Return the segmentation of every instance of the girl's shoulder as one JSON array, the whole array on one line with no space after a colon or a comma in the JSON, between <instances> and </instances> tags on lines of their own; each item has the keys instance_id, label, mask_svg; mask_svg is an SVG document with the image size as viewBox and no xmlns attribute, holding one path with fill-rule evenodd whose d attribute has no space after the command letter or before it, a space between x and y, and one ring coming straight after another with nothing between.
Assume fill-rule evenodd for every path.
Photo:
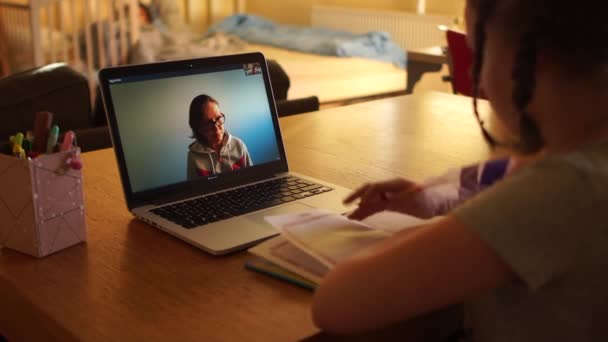
<instances>
[{"instance_id":1,"label":"girl's shoulder","mask_svg":"<svg viewBox=\"0 0 608 342\"><path fill-rule=\"evenodd\" d=\"M536 174L559 173L569 178L569 181L590 185L598 182L603 183L608 183L608 140L597 143L586 145L565 153L553 155L540 159L530 163L529 167L524 167L529 173ZM608 194L608 187L606 191Z\"/></svg>"}]
</instances>

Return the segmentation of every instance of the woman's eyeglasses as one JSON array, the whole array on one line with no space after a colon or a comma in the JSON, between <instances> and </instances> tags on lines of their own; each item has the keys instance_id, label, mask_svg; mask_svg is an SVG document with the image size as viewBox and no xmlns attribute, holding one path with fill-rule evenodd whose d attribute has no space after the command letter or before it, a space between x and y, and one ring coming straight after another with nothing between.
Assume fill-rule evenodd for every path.
<instances>
[{"instance_id":1,"label":"woman's eyeglasses","mask_svg":"<svg viewBox=\"0 0 608 342\"><path fill-rule=\"evenodd\" d=\"M219 127L223 126L225 122L225 116L223 113L215 119L211 121L209 121L201 125L202 130L207 131L212 131L216 126Z\"/></svg>"}]
</instances>

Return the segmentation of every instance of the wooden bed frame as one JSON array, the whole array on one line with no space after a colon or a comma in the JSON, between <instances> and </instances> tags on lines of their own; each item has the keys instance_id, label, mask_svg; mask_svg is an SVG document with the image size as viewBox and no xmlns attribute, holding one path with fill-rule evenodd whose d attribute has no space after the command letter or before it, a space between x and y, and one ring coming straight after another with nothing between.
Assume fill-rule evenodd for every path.
<instances>
[{"instance_id":1,"label":"wooden bed frame","mask_svg":"<svg viewBox=\"0 0 608 342\"><path fill-rule=\"evenodd\" d=\"M101 67L120 65L127 62L128 44L134 45L138 40L140 30L138 0L0 0L0 65L2 69L0 75L25 69L59 61L65 62L92 77L95 70ZM192 0L178 0L183 10L183 23L189 23L191 15L190 10ZM211 0L206 0L206 25L212 24L216 4ZM233 12L243 12L245 8L245 0L231 0ZM113 23L109 27L109 32L92 29L99 22ZM19 53L19 63L16 67L11 65L16 53ZM84 36L86 49L82 49L79 39ZM97 61L95 69L92 61ZM83 56L81 49L87 51Z\"/></svg>"},{"instance_id":2,"label":"wooden bed frame","mask_svg":"<svg viewBox=\"0 0 608 342\"><path fill-rule=\"evenodd\" d=\"M129 45L137 41L139 36L139 13L137 0L0 0L0 64L4 75L55 62L64 62L86 75L91 85L95 82L96 70L103 67L124 64L127 60Z\"/></svg>"}]
</instances>

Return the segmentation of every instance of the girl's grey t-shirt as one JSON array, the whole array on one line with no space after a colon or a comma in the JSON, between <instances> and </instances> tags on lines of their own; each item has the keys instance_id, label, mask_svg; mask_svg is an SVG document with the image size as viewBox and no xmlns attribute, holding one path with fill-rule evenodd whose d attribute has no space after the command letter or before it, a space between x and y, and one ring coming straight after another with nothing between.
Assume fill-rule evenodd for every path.
<instances>
[{"instance_id":1,"label":"girl's grey t-shirt","mask_svg":"<svg viewBox=\"0 0 608 342\"><path fill-rule=\"evenodd\" d=\"M474 341L603 341L608 335L608 141L584 147L562 155L548 157L523 168L455 209L453 213L488 244L517 275L517 281L465 303L465 321Z\"/></svg>"}]
</instances>

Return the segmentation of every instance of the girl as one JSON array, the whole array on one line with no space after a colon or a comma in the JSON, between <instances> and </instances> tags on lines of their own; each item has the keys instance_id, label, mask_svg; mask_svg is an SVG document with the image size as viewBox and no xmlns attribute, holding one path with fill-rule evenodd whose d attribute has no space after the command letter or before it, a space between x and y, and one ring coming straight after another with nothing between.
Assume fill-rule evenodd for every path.
<instances>
[{"instance_id":1,"label":"girl","mask_svg":"<svg viewBox=\"0 0 608 342\"><path fill-rule=\"evenodd\" d=\"M365 250L339 265L327 275L315 294L312 318L320 328L336 333L356 333L381 327L464 301L466 338L477 341L571 341L600 340L608 336L608 290L608 214L602 207L608 200L608 63L608 2L601 0L468 0L466 11L468 35L475 57L473 76L477 95L481 85L499 120L517 138L515 142L498 141L484 130L485 138L493 145L507 145L527 159L503 179L453 208L439 221L405 232ZM346 200L360 199L359 207L353 214L356 219L387 208L421 216L439 214L428 210L424 189L404 179L363 186Z\"/></svg>"}]
</instances>

